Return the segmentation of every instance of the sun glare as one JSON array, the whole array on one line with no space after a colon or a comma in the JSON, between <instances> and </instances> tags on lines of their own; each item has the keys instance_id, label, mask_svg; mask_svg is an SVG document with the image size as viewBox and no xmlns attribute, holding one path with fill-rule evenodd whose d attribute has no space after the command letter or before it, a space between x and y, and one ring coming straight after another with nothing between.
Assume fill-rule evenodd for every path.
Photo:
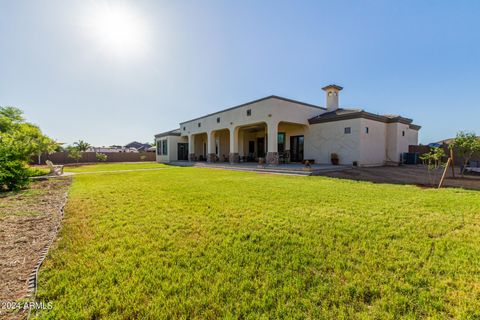
<instances>
[{"instance_id":1,"label":"sun glare","mask_svg":"<svg viewBox=\"0 0 480 320\"><path fill-rule=\"evenodd\" d=\"M95 40L97 46L107 55L122 58L136 58L146 53L149 43L149 34L145 19L135 8L123 5L97 5L87 14L87 27L89 36Z\"/></svg>"}]
</instances>

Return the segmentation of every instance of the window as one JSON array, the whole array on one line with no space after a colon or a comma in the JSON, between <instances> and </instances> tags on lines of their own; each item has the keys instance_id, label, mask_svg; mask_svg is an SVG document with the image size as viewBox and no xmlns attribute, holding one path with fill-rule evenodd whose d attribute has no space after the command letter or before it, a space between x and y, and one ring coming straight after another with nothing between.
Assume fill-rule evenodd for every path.
<instances>
[{"instance_id":1,"label":"window","mask_svg":"<svg viewBox=\"0 0 480 320\"><path fill-rule=\"evenodd\" d=\"M199 127L201 127L201 123L199 121L198 126Z\"/></svg>"},{"instance_id":2,"label":"window","mask_svg":"<svg viewBox=\"0 0 480 320\"><path fill-rule=\"evenodd\" d=\"M185 125L183 128L183 131L187 130L186 129Z\"/></svg>"},{"instance_id":3,"label":"window","mask_svg":"<svg viewBox=\"0 0 480 320\"><path fill-rule=\"evenodd\" d=\"M219 123L220 123L220 117L217 117L216 122Z\"/></svg>"},{"instance_id":4,"label":"window","mask_svg":"<svg viewBox=\"0 0 480 320\"><path fill-rule=\"evenodd\" d=\"M344 134L351 134L351 127L347 127L345 128L344 129Z\"/></svg>"},{"instance_id":5,"label":"window","mask_svg":"<svg viewBox=\"0 0 480 320\"><path fill-rule=\"evenodd\" d=\"M366 127L365 129L365 133L368 134L369 134L369 127Z\"/></svg>"},{"instance_id":6,"label":"window","mask_svg":"<svg viewBox=\"0 0 480 320\"><path fill-rule=\"evenodd\" d=\"M285 133L278 133L278 151L279 153L283 153L285 150Z\"/></svg>"},{"instance_id":7,"label":"window","mask_svg":"<svg viewBox=\"0 0 480 320\"><path fill-rule=\"evenodd\" d=\"M404 138L405 134L405 131L402 131L402 135Z\"/></svg>"},{"instance_id":8,"label":"window","mask_svg":"<svg viewBox=\"0 0 480 320\"><path fill-rule=\"evenodd\" d=\"M168 155L168 141L166 140L161 141L163 142L162 145L162 154L164 155Z\"/></svg>"},{"instance_id":9,"label":"window","mask_svg":"<svg viewBox=\"0 0 480 320\"><path fill-rule=\"evenodd\" d=\"M247 116L251 116L251 109L248 109L246 113L247 113Z\"/></svg>"},{"instance_id":10,"label":"window","mask_svg":"<svg viewBox=\"0 0 480 320\"><path fill-rule=\"evenodd\" d=\"M156 147L157 151L157 155L168 155L168 144L167 140L159 140L158 142L157 140Z\"/></svg>"}]
</instances>

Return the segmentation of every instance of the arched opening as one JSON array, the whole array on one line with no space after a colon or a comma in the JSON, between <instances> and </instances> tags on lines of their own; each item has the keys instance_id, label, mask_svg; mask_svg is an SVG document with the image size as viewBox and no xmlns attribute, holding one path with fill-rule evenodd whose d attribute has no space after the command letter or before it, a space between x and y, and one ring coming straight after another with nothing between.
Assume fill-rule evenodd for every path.
<instances>
[{"instance_id":1,"label":"arched opening","mask_svg":"<svg viewBox=\"0 0 480 320\"><path fill-rule=\"evenodd\" d=\"M280 122L277 129L278 131L278 151L279 163L301 162L305 159L304 151L305 125L301 124L286 122Z\"/></svg>"},{"instance_id":2,"label":"arched opening","mask_svg":"<svg viewBox=\"0 0 480 320\"><path fill-rule=\"evenodd\" d=\"M210 161L219 162L229 162L230 146L230 129L222 129L220 130L216 130L212 132L211 137L213 140L210 152L213 154Z\"/></svg>"},{"instance_id":3,"label":"arched opening","mask_svg":"<svg viewBox=\"0 0 480 320\"><path fill-rule=\"evenodd\" d=\"M243 126L238 129L238 141L239 145L238 150L240 158L240 162L258 162L260 158L265 158L267 151L267 127L266 123L258 123L244 126Z\"/></svg>"},{"instance_id":4,"label":"arched opening","mask_svg":"<svg viewBox=\"0 0 480 320\"><path fill-rule=\"evenodd\" d=\"M200 134L196 134L192 135L193 139L193 155L190 155L192 161L206 161L207 159L207 148L208 138L206 133L198 133Z\"/></svg>"}]
</instances>

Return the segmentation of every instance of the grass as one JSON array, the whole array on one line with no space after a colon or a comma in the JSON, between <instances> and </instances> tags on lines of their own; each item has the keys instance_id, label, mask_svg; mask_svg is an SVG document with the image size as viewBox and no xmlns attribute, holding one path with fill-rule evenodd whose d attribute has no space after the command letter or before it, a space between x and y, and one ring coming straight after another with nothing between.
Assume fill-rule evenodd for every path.
<instances>
[{"instance_id":1,"label":"grass","mask_svg":"<svg viewBox=\"0 0 480 320\"><path fill-rule=\"evenodd\" d=\"M149 169L167 168L168 166L154 162L139 162L135 163L110 163L89 165L71 166L65 166L64 169L65 172L72 172L76 173L93 172L105 171L126 170Z\"/></svg>"},{"instance_id":2,"label":"grass","mask_svg":"<svg viewBox=\"0 0 480 320\"><path fill-rule=\"evenodd\" d=\"M82 318L141 319L292 318L296 319L369 318L389 319L406 318L480 318L480 196L479 192L456 189L433 190L415 187L339 180L329 178L270 175L209 169L170 167L166 170L98 174L75 176L59 241L47 258L40 274L39 300L53 302L53 309L42 311L35 316L41 319L78 319ZM88 166L88 170L100 170L108 166Z\"/></svg>"},{"instance_id":3,"label":"grass","mask_svg":"<svg viewBox=\"0 0 480 320\"><path fill-rule=\"evenodd\" d=\"M31 188L12 192L0 193L0 219L4 217L11 216L33 216L41 214L41 213L37 208L36 204L39 200L47 191L40 189L35 189ZM35 181L31 184L35 185Z\"/></svg>"},{"instance_id":4,"label":"grass","mask_svg":"<svg viewBox=\"0 0 480 320\"><path fill-rule=\"evenodd\" d=\"M30 176L33 177L46 175L50 173L50 169L49 171L48 167L40 166L31 166L29 169Z\"/></svg>"}]
</instances>

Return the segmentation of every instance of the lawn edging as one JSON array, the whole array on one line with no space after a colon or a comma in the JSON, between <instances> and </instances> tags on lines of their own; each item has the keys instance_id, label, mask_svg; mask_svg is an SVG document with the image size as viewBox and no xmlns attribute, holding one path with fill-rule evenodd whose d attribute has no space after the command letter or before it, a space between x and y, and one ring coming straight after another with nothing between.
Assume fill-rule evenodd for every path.
<instances>
[{"instance_id":1,"label":"lawn edging","mask_svg":"<svg viewBox=\"0 0 480 320\"><path fill-rule=\"evenodd\" d=\"M26 298L32 303L35 303L36 299L37 290L38 284L38 274L41 267L48 253L51 246L57 237L60 230L62 226L62 223L64 216L65 207L68 200L68 189L64 194L59 210L59 218L52 237L49 242L45 245L44 249L40 252L40 256L38 260L28 278L28 294ZM30 319L32 307L28 307L29 311L26 319Z\"/></svg>"}]
</instances>

